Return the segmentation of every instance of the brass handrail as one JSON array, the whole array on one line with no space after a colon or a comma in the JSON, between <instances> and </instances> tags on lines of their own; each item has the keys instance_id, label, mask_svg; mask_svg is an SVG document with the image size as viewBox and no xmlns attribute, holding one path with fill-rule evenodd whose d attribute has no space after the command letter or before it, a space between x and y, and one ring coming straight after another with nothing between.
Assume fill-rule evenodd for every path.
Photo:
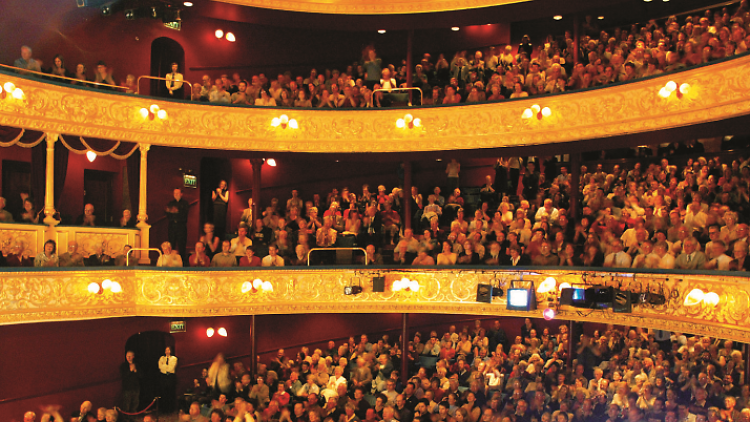
<instances>
[{"instance_id":1,"label":"brass handrail","mask_svg":"<svg viewBox=\"0 0 750 422\"><path fill-rule=\"evenodd\" d=\"M313 248L308 251L307 258L307 265L310 266L310 256L313 251L321 251L342 250L360 250L364 252L365 261L365 265L368 265L368 262L367 253L365 249L360 247L340 247L338 248Z\"/></svg>"},{"instance_id":2,"label":"brass handrail","mask_svg":"<svg viewBox=\"0 0 750 422\"><path fill-rule=\"evenodd\" d=\"M159 254L161 258L162 254L162 253L160 249L156 248L132 248L127 252L126 257L126 267L129 266L129 256L132 251L157 251Z\"/></svg>"},{"instance_id":3,"label":"brass handrail","mask_svg":"<svg viewBox=\"0 0 750 422\"><path fill-rule=\"evenodd\" d=\"M407 90L416 90L419 92L420 96L420 105L423 99L423 94L422 90L418 87L403 87L401 88L384 89L382 88L374 90L373 91L373 95L377 92L393 93L394 91ZM412 106L411 97L408 103L408 106Z\"/></svg>"},{"instance_id":4,"label":"brass handrail","mask_svg":"<svg viewBox=\"0 0 750 422\"><path fill-rule=\"evenodd\" d=\"M88 81L84 81L79 79L56 75L55 74L40 72L24 69L19 68L2 64L0 64L0 68L5 68L22 73L28 73L38 75L44 77L49 77L74 82L78 84L85 85L92 85L110 87L119 89L128 90L128 87L95 82Z\"/></svg>"},{"instance_id":5,"label":"brass handrail","mask_svg":"<svg viewBox=\"0 0 750 422\"><path fill-rule=\"evenodd\" d=\"M140 83L141 79L161 80L165 81L169 81L169 79L161 77L157 77L148 75L142 75L138 77L137 82L136 84L137 88L136 94L140 94ZM192 85L189 81L185 80L178 81L189 85L190 87L190 91L192 94ZM184 93L183 95L183 100L184 98Z\"/></svg>"}]
</instances>

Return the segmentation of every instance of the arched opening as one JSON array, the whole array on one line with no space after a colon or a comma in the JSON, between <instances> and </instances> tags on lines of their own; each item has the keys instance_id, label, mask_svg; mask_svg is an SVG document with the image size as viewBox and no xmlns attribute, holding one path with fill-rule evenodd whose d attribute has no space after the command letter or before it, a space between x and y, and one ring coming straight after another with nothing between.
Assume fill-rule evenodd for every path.
<instances>
[{"instance_id":1,"label":"arched opening","mask_svg":"<svg viewBox=\"0 0 750 422\"><path fill-rule=\"evenodd\" d=\"M185 70L184 63L184 48L176 41L166 37L162 37L154 40L151 46L151 70L150 75L155 76L162 77L171 72L171 64L176 62L179 66L179 72L184 74ZM180 90L175 92L175 96L170 96L165 81L153 80L151 83L151 88L150 92L152 96L156 96L183 99L185 98L186 90L184 87Z\"/></svg>"},{"instance_id":2,"label":"arched opening","mask_svg":"<svg viewBox=\"0 0 750 422\"><path fill-rule=\"evenodd\" d=\"M174 355L176 355L174 337L169 333L158 331L148 331L136 334L128 338L125 345L125 351L133 351L135 354L135 361L140 369L143 373L140 385L139 410L143 409L149 405L154 398L161 395L160 386L160 372L158 366L159 358L164 355L165 348L170 347Z\"/></svg>"}]
</instances>

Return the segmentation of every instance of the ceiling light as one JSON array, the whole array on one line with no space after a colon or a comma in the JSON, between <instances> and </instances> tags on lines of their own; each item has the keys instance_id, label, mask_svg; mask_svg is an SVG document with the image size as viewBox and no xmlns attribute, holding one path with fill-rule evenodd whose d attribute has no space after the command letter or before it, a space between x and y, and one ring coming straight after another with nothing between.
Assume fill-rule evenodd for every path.
<instances>
[{"instance_id":1,"label":"ceiling light","mask_svg":"<svg viewBox=\"0 0 750 422\"><path fill-rule=\"evenodd\" d=\"M560 20L562 19L562 15L556 15L552 18L555 20Z\"/></svg>"},{"instance_id":2,"label":"ceiling light","mask_svg":"<svg viewBox=\"0 0 750 422\"><path fill-rule=\"evenodd\" d=\"M379 29L377 32L380 34L385 34L386 32L386 30L384 29Z\"/></svg>"},{"instance_id":3,"label":"ceiling light","mask_svg":"<svg viewBox=\"0 0 750 422\"><path fill-rule=\"evenodd\" d=\"M459 31L460 28L458 27L452 27L451 30L455 32Z\"/></svg>"},{"instance_id":4,"label":"ceiling light","mask_svg":"<svg viewBox=\"0 0 750 422\"><path fill-rule=\"evenodd\" d=\"M644 2L650 2L653 0L644 0Z\"/></svg>"},{"instance_id":5,"label":"ceiling light","mask_svg":"<svg viewBox=\"0 0 750 422\"><path fill-rule=\"evenodd\" d=\"M183 3L184 5L184 6L188 7L192 7L193 5L193 3L188 1L187 1Z\"/></svg>"},{"instance_id":6,"label":"ceiling light","mask_svg":"<svg viewBox=\"0 0 750 422\"><path fill-rule=\"evenodd\" d=\"M216 38L221 39L224 35L224 34L223 30L219 29L218 28L215 32L215 34Z\"/></svg>"},{"instance_id":7,"label":"ceiling light","mask_svg":"<svg viewBox=\"0 0 750 422\"><path fill-rule=\"evenodd\" d=\"M598 16L599 21L600 20L603 20L604 18L604 16Z\"/></svg>"},{"instance_id":8,"label":"ceiling light","mask_svg":"<svg viewBox=\"0 0 750 422\"><path fill-rule=\"evenodd\" d=\"M227 41L231 42L235 42L237 40L232 32L228 32L227 31L226 36Z\"/></svg>"}]
</instances>

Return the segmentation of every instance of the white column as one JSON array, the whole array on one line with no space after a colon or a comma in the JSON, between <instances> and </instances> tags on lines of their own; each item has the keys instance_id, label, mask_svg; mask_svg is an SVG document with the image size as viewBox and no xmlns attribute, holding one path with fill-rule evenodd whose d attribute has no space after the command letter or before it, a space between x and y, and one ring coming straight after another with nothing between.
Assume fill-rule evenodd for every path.
<instances>
[{"instance_id":1,"label":"white column","mask_svg":"<svg viewBox=\"0 0 750 422\"><path fill-rule=\"evenodd\" d=\"M46 148L46 168L45 191L45 200L44 211L45 217L43 222L49 226L54 226L60 223L59 221L53 218L56 211L54 207L54 159L55 143L59 137L59 133L48 132L46 135L47 150Z\"/></svg>"},{"instance_id":2,"label":"white column","mask_svg":"<svg viewBox=\"0 0 750 422\"><path fill-rule=\"evenodd\" d=\"M139 147L141 156L140 167L139 208L137 218L139 222L135 225L141 230L140 238L141 244L137 247L144 248L149 248L149 230L151 226L147 222L148 217L147 212L147 154L151 146L147 144L140 144ZM140 253L139 264L149 264L150 260L147 252Z\"/></svg>"}]
</instances>

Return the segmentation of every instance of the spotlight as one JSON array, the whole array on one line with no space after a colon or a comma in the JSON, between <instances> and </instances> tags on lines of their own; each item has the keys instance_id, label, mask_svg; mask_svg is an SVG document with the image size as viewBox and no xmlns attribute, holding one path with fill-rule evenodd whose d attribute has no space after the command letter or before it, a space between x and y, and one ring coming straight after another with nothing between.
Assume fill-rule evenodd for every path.
<instances>
[{"instance_id":1,"label":"spotlight","mask_svg":"<svg viewBox=\"0 0 750 422\"><path fill-rule=\"evenodd\" d=\"M193 5L193 3L188 1L187 1L183 3L184 5L184 6L188 7L192 7Z\"/></svg>"},{"instance_id":2,"label":"spotlight","mask_svg":"<svg viewBox=\"0 0 750 422\"><path fill-rule=\"evenodd\" d=\"M603 20L604 18L604 16L598 16L598 20Z\"/></svg>"},{"instance_id":3,"label":"spotlight","mask_svg":"<svg viewBox=\"0 0 750 422\"><path fill-rule=\"evenodd\" d=\"M235 42L237 40L232 32L228 32L227 31L226 36L227 41L231 42Z\"/></svg>"},{"instance_id":4,"label":"spotlight","mask_svg":"<svg viewBox=\"0 0 750 422\"><path fill-rule=\"evenodd\" d=\"M210 327L206 330L206 334L209 338L213 336L215 332L216 331L212 328Z\"/></svg>"},{"instance_id":5,"label":"spotlight","mask_svg":"<svg viewBox=\"0 0 750 422\"><path fill-rule=\"evenodd\" d=\"M215 34L216 38L221 39L224 35L224 34L223 30L219 29L218 28L215 32Z\"/></svg>"},{"instance_id":6,"label":"spotlight","mask_svg":"<svg viewBox=\"0 0 750 422\"><path fill-rule=\"evenodd\" d=\"M218 334L223 337L227 337L227 331L224 327L220 327L218 330Z\"/></svg>"},{"instance_id":7,"label":"spotlight","mask_svg":"<svg viewBox=\"0 0 750 422\"><path fill-rule=\"evenodd\" d=\"M362 287L360 286L346 286L344 289L344 295L356 295L361 293L362 291Z\"/></svg>"},{"instance_id":8,"label":"spotlight","mask_svg":"<svg viewBox=\"0 0 750 422\"><path fill-rule=\"evenodd\" d=\"M517 280L515 281L511 281L510 288L507 289L507 303L506 310L526 311L535 310L537 305L535 294L534 282L525 282L522 280ZM528 283L528 287L517 287L521 283Z\"/></svg>"},{"instance_id":9,"label":"spotlight","mask_svg":"<svg viewBox=\"0 0 750 422\"><path fill-rule=\"evenodd\" d=\"M385 34L386 32L386 30L385 29L381 29L377 31L380 34Z\"/></svg>"},{"instance_id":10,"label":"spotlight","mask_svg":"<svg viewBox=\"0 0 750 422\"><path fill-rule=\"evenodd\" d=\"M562 15L556 15L552 18L555 20L562 20L563 16L562 18Z\"/></svg>"},{"instance_id":11,"label":"spotlight","mask_svg":"<svg viewBox=\"0 0 750 422\"><path fill-rule=\"evenodd\" d=\"M134 20L135 18L135 11L132 9L127 9L125 12L125 16L126 20Z\"/></svg>"},{"instance_id":12,"label":"spotlight","mask_svg":"<svg viewBox=\"0 0 750 422\"><path fill-rule=\"evenodd\" d=\"M557 314L557 312L552 308L546 308L543 312L543 316L545 320L549 321L555 318Z\"/></svg>"},{"instance_id":13,"label":"spotlight","mask_svg":"<svg viewBox=\"0 0 750 422\"><path fill-rule=\"evenodd\" d=\"M451 30L455 32L459 31L461 29L458 27L452 27Z\"/></svg>"}]
</instances>

